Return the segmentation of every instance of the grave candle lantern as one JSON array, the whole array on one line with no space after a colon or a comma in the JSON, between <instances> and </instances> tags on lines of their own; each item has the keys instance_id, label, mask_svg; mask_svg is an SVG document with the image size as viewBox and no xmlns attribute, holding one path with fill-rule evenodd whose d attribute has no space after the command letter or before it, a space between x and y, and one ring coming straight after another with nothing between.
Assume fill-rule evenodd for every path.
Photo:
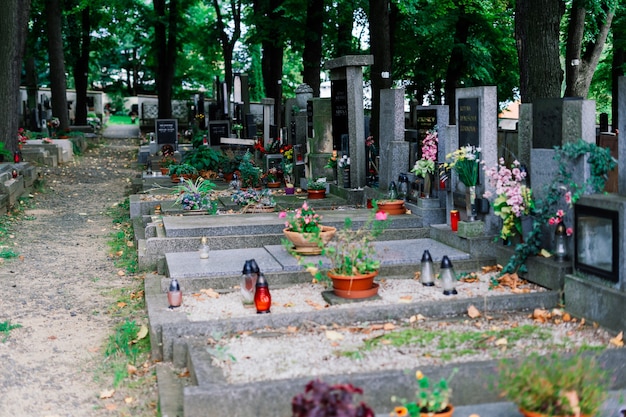
<instances>
[{"instance_id":1,"label":"grave candle lantern","mask_svg":"<svg viewBox=\"0 0 626 417\"><path fill-rule=\"evenodd\" d=\"M454 233L458 231L458 223L460 219L460 215L458 210L451 210L450 213L450 219L451 229Z\"/></svg>"},{"instance_id":2,"label":"grave candle lantern","mask_svg":"<svg viewBox=\"0 0 626 417\"><path fill-rule=\"evenodd\" d=\"M254 297L254 302L257 310L257 314L261 314L270 313L271 303L271 296L268 285L267 281L262 273L260 273L257 280L256 285L256 289Z\"/></svg>"},{"instance_id":3,"label":"grave candle lantern","mask_svg":"<svg viewBox=\"0 0 626 417\"><path fill-rule=\"evenodd\" d=\"M12 172L12 178L14 179L18 177L18 171L15 169L13 169Z\"/></svg>"},{"instance_id":4,"label":"grave candle lantern","mask_svg":"<svg viewBox=\"0 0 626 417\"><path fill-rule=\"evenodd\" d=\"M246 260L243 267L241 279L240 284L240 290L242 301L245 306L250 306L254 303L255 293L255 288L258 276L258 270L255 270L254 265L255 267L256 263L253 258L252 260Z\"/></svg>"},{"instance_id":5,"label":"grave candle lantern","mask_svg":"<svg viewBox=\"0 0 626 417\"><path fill-rule=\"evenodd\" d=\"M566 260L568 256L567 245L567 239L566 226L561 221L557 226L555 232L555 259L561 262Z\"/></svg>"},{"instance_id":6,"label":"grave candle lantern","mask_svg":"<svg viewBox=\"0 0 626 417\"><path fill-rule=\"evenodd\" d=\"M168 291L167 296L169 307L172 308L179 307L182 303L182 292L179 284L176 278L172 278Z\"/></svg>"},{"instance_id":7,"label":"grave candle lantern","mask_svg":"<svg viewBox=\"0 0 626 417\"><path fill-rule=\"evenodd\" d=\"M199 257L202 259L208 259L210 250L208 243L207 237L202 237L201 239L201 243L199 251Z\"/></svg>"},{"instance_id":8,"label":"grave candle lantern","mask_svg":"<svg viewBox=\"0 0 626 417\"><path fill-rule=\"evenodd\" d=\"M434 286L433 277L434 273L433 272L433 261L431 255L428 250L424 250L421 262L421 270L420 279L421 283L425 286Z\"/></svg>"},{"instance_id":9,"label":"grave candle lantern","mask_svg":"<svg viewBox=\"0 0 626 417\"><path fill-rule=\"evenodd\" d=\"M443 290L443 295L456 295L457 293L455 287L456 275L454 271L453 266L448 256L444 256L441 263L440 268L440 274Z\"/></svg>"}]
</instances>

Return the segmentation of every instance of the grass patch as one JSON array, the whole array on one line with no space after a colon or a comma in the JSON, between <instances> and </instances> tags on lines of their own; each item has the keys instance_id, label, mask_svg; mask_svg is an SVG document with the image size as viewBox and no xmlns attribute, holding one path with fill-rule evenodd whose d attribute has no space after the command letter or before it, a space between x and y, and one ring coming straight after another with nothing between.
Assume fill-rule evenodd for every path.
<instances>
[{"instance_id":1,"label":"grass patch","mask_svg":"<svg viewBox=\"0 0 626 417\"><path fill-rule=\"evenodd\" d=\"M122 269L127 273L132 274L136 273L138 265L137 250L134 243L134 232L132 224L129 217L129 207L130 205L128 197L123 202L108 210L107 214L111 217L114 226L115 232L110 235L109 245L110 251L110 256L114 261L115 266Z\"/></svg>"},{"instance_id":2,"label":"grass patch","mask_svg":"<svg viewBox=\"0 0 626 417\"><path fill-rule=\"evenodd\" d=\"M398 348L414 346L421 347L434 347L428 352L434 357L439 357L443 359L454 357L466 356L485 351L492 351L496 353L499 349L496 341L505 339L508 346L513 346L520 340L532 340L540 344L545 344L555 347L561 347L568 340L552 341L552 333L547 329L528 324L510 328L486 330L480 329L473 331L455 332L445 328L434 330L419 328L407 328L384 334L365 340L362 346L356 350L338 352L338 355L361 360L364 352L373 351L384 346L391 346Z\"/></svg>"},{"instance_id":3,"label":"grass patch","mask_svg":"<svg viewBox=\"0 0 626 417\"><path fill-rule=\"evenodd\" d=\"M12 330L23 327L19 324L11 324L10 321L3 321L5 322L0 322L0 334L2 334L2 338L1 339L3 343L8 339L11 330Z\"/></svg>"},{"instance_id":4,"label":"grass patch","mask_svg":"<svg viewBox=\"0 0 626 417\"><path fill-rule=\"evenodd\" d=\"M116 231L109 236L110 257L116 267L124 270L124 274L119 274L126 279L124 286L105 291L103 295L109 299L110 303L106 313L117 321L102 350L103 358L101 365L94 373L94 378L102 387L102 391L114 389L115 395L102 403L107 405L114 404L118 416L153 417L158 415L158 405L156 385L156 371L150 357L151 345L147 324L148 320L145 306L143 276L136 275L137 261L137 252L133 240L134 236L132 225L129 218L129 199L126 200L107 211ZM95 276L92 281L101 280Z\"/></svg>"},{"instance_id":5,"label":"grass patch","mask_svg":"<svg viewBox=\"0 0 626 417\"><path fill-rule=\"evenodd\" d=\"M114 114L110 116L110 118L108 122L109 125L129 125L133 124L131 120L131 117L127 115ZM138 119L137 119L134 124L138 124Z\"/></svg>"}]
</instances>

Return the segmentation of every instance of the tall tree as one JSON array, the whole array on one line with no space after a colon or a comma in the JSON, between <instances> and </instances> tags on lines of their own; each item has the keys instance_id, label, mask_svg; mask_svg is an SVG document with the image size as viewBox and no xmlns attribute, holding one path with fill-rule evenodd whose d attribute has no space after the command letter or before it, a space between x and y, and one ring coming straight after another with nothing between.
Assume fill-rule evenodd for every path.
<instances>
[{"instance_id":1,"label":"tall tree","mask_svg":"<svg viewBox=\"0 0 626 417\"><path fill-rule=\"evenodd\" d=\"M224 64L224 71L225 81L227 85L227 91L231 91L233 80L233 53L235 46L241 35L241 17L242 5L241 0L230 0L229 14L223 14L219 0L213 0L213 5L217 18L215 23L217 26L217 32L222 49Z\"/></svg>"},{"instance_id":2,"label":"tall tree","mask_svg":"<svg viewBox=\"0 0 626 417\"><path fill-rule=\"evenodd\" d=\"M45 11L47 19L48 51L49 57L52 116L58 118L60 123L59 129L63 130L69 128L69 119L66 92L67 88L65 72L64 47L62 33L62 10L60 0L49 0L45 2Z\"/></svg>"},{"instance_id":3,"label":"tall tree","mask_svg":"<svg viewBox=\"0 0 626 417\"><path fill-rule=\"evenodd\" d=\"M457 17L454 28L453 44L447 68L445 80L445 103L449 105L449 124L456 124L455 104L456 100L456 89L460 87L463 76L467 73L468 53L468 41L470 32L472 16L467 12L465 4L461 3L457 10Z\"/></svg>"},{"instance_id":4,"label":"tall tree","mask_svg":"<svg viewBox=\"0 0 626 417\"><path fill-rule=\"evenodd\" d=\"M383 132L379 132L379 127L380 91L383 89L388 89L392 87L391 71L392 71L391 39L389 17L390 4L389 0L369 0L369 7L370 49L374 59L371 69L372 101L372 108L370 128L370 134L378 141Z\"/></svg>"},{"instance_id":5,"label":"tall tree","mask_svg":"<svg viewBox=\"0 0 626 417\"><path fill-rule=\"evenodd\" d=\"M611 121L613 132L618 128L619 116L619 104L618 100L619 94L618 81L620 77L626 75L626 6L621 6L617 11L613 27L613 53L611 65L611 81L612 103L612 121Z\"/></svg>"},{"instance_id":6,"label":"tall tree","mask_svg":"<svg viewBox=\"0 0 626 417\"><path fill-rule=\"evenodd\" d=\"M574 0L571 7L566 46L565 64L566 97L580 97L587 98L591 82L601 56L611 25L616 5L614 1L596 3L580 0ZM595 10L588 10L591 5L596 6ZM589 34L591 26L595 33ZM588 36L585 38L586 31Z\"/></svg>"},{"instance_id":7,"label":"tall tree","mask_svg":"<svg viewBox=\"0 0 626 417\"><path fill-rule=\"evenodd\" d=\"M156 77L155 81L158 98L158 118L171 118L172 114L172 90L176 66L178 42L177 42L179 14L179 0L154 0L154 9L156 17L154 25L155 32L154 41L154 45L156 57Z\"/></svg>"},{"instance_id":8,"label":"tall tree","mask_svg":"<svg viewBox=\"0 0 626 417\"><path fill-rule=\"evenodd\" d=\"M3 11L0 15L0 54L3 58L0 62L0 97L4 97L0 102L0 137L6 148L12 150L17 150L17 136L19 113L21 107L19 90L22 61L30 4L30 0L7 0L3 5Z\"/></svg>"},{"instance_id":9,"label":"tall tree","mask_svg":"<svg viewBox=\"0 0 626 417\"><path fill-rule=\"evenodd\" d=\"M320 91L320 78L322 54L322 41L324 21L325 0L307 0L307 6L303 55L303 81L312 88L314 97L319 97Z\"/></svg>"},{"instance_id":10,"label":"tall tree","mask_svg":"<svg viewBox=\"0 0 626 417\"><path fill-rule=\"evenodd\" d=\"M72 64L72 71L76 93L75 116L75 125L87 125L87 97L89 66L89 62L91 39L91 19L90 14L91 8L88 3L81 9L76 10L68 15L68 24L69 37L68 35L70 58L69 60Z\"/></svg>"},{"instance_id":11,"label":"tall tree","mask_svg":"<svg viewBox=\"0 0 626 417\"><path fill-rule=\"evenodd\" d=\"M520 94L522 103L530 103L539 98L561 98L561 87L563 79L563 71L561 67L559 48L560 23L565 11L565 4L560 0L525 0L516 2L515 36L517 44L520 69Z\"/></svg>"}]
</instances>

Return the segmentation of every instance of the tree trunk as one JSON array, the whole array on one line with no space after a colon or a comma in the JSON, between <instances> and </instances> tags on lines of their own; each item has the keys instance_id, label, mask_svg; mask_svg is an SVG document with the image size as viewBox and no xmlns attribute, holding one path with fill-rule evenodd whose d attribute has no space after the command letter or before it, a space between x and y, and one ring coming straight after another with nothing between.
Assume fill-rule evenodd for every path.
<instances>
[{"instance_id":1,"label":"tree trunk","mask_svg":"<svg viewBox=\"0 0 626 417\"><path fill-rule=\"evenodd\" d=\"M241 33L241 0L231 0L231 17L234 29L230 38L228 34L231 30L230 24L227 30L227 28L223 18L218 0L213 0L214 9L217 17L216 22L218 27L219 37L222 48L222 52L224 60L224 74L228 92L232 92L233 74L233 53L236 42L239 40Z\"/></svg>"},{"instance_id":2,"label":"tree trunk","mask_svg":"<svg viewBox=\"0 0 626 417\"><path fill-rule=\"evenodd\" d=\"M69 128L69 122L66 92L67 87L66 82L65 68L64 49L62 34L62 12L60 0L49 0L45 2L45 11L47 23L48 47L50 70L51 104L52 102L52 116L59 118L59 130L64 130Z\"/></svg>"},{"instance_id":3,"label":"tree trunk","mask_svg":"<svg viewBox=\"0 0 626 417\"><path fill-rule=\"evenodd\" d=\"M90 47L90 32L91 28L90 19L90 9L87 5L81 13L80 24L78 18L76 21L80 28L80 36L73 48L73 53L77 54L73 70L74 81L76 92L75 117L74 123L77 125L87 125L87 97Z\"/></svg>"},{"instance_id":4,"label":"tree trunk","mask_svg":"<svg viewBox=\"0 0 626 417\"><path fill-rule=\"evenodd\" d=\"M370 128L370 133L378 145L382 132L379 131L380 90L384 89L388 89L392 87L391 71L391 48L389 22L389 0L370 0L369 4L370 10L369 24L370 28L370 46L374 61L371 70L372 102L372 106ZM382 73L386 73L384 77Z\"/></svg>"},{"instance_id":5,"label":"tree trunk","mask_svg":"<svg viewBox=\"0 0 626 417\"><path fill-rule=\"evenodd\" d=\"M592 79L602 53L614 14L613 9L607 12L606 19L601 23L595 40L587 42L583 51L583 40L585 33L585 19L587 12L582 1L578 0L573 2L568 30L568 37L566 47L565 67L566 83L565 97L587 97Z\"/></svg>"},{"instance_id":6,"label":"tree trunk","mask_svg":"<svg viewBox=\"0 0 626 417\"><path fill-rule=\"evenodd\" d=\"M456 88L460 87L460 81L467 69L467 60L464 52L467 47L467 42L469 35L469 30L471 26L471 17L467 15L463 5L459 5L459 16L455 24L454 43L451 53L446 73L445 88L445 102L449 107L449 124L456 125Z\"/></svg>"},{"instance_id":7,"label":"tree trunk","mask_svg":"<svg viewBox=\"0 0 626 417\"><path fill-rule=\"evenodd\" d=\"M308 0L303 56L303 82L309 85L313 90L313 97L319 97L320 91L320 79L322 52L322 35L323 29L325 0Z\"/></svg>"},{"instance_id":8,"label":"tree trunk","mask_svg":"<svg viewBox=\"0 0 626 417\"><path fill-rule=\"evenodd\" d=\"M539 98L560 98L563 73L560 62L559 39L561 19L565 11L565 4L560 0L528 0L516 2L515 36L517 45L520 70L520 94L522 103L530 103Z\"/></svg>"},{"instance_id":9,"label":"tree trunk","mask_svg":"<svg viewBox=\"0 0 626 417\"><path fill-rule=\"evenodd\" d=\"M344 1L336 4L337 14L337 19L336 23L337 31L337 39L335 49L338 58L339 57L351 54L354 52L352 42L353 16L354 10L349 2Z\"/></svg>"},{"instance_id":10,"label":"tree trunk","mask_svg":"<svg viewBox=\"0 0 626 417\"><path fill-rule=\"evenodd\" d=\"M169 0L169 4L166 11L166 0L154 0L153 2L156 15L155 28L155 45L157 60L157 66L155 83L158 97L158 118L167 119L172 117L172 89L175 70L177 51L177 23L179 19L178 0Z\"/></svg>"},{"instance_id":11,"label":"tree trunk","mask_svg":"<svg viewBox=\"0 0 626 417\"><path fill-rule=\"evenodd\" d=\"M0 15L0 54L3 58L0 62L0 102L0 140L8 150L13 151L17 150L17 135L19 115L19 109L21 108L20 91L19 91L23 53L30 6L30 0L8 0L3 5L3 11Z\"/></svg>"}]
</instances>

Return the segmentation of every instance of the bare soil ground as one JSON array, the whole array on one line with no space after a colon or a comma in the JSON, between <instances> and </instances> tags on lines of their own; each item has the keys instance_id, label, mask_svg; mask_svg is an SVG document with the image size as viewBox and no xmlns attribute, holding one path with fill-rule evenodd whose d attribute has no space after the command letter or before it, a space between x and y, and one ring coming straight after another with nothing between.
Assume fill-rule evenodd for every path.
<instances>
[{"instance_id":1,"label":"bare soil ground","mask_svg":"<svg viewBox=\"0 0 626 417\"><path fill-rule=\"evenodd\" d=\"M145 398L136 398L117 390L108 398L100 398L102 392L112 389L112 379L106 371L108 364L103 347L120 318L110 313L116 304L116 295L137 278L119 274L110 255L107 243L115 229L112 219L107 213L110 208L122 202L128 193L129 179L135 174L130 161L136 160L137 145L131 139L106 139L100 146L90 149L69 164L53 168L43 167L44 191L34 193L24 205L26 209L20 220L12 226L4 249L14 250L20 256L0 264L0 322L22 325L7 335L0 333L0 416L82 417L86 416L149 415L137 410L149 402L154 410L157 396L154 386L149 388Z\"/></svg>"}]
</instances>

